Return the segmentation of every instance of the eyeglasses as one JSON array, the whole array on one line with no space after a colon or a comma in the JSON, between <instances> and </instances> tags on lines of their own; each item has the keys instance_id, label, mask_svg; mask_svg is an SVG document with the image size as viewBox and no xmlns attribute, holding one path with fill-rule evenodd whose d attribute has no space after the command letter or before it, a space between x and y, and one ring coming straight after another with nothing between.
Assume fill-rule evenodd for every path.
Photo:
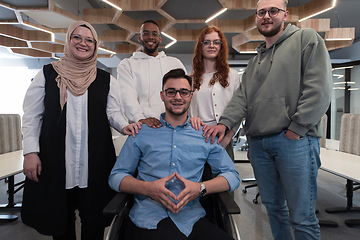
<instances>
[{"instance_id":1,"label":"eyeglasses","mask_svg":"<svg viewBox=\"0 0 360 240\"><path fill-rule=\"evenodd\" d=\"M273 7L269 10L265 10L263 9L259 10L255 13L256 15L259 19L264 18L267 12L268 12L269 17L273 18L277 16L281 10L282 11L285 12L285 10Z\"/></svg>"},{"instance_id":2,"label":"eyeglasses","mask_svg":"<svg viewBox=\"0 0 360 240\"><path fill-rule=\"evenodd\" d=\"M141 34L143 35L141 36L150 37L151 34L154 38L157 38L161 35L159 33L155 31L151 32L145 30L145 32L144 30Z\"/></svg>"},{"instance_id":3,"label":"eyeglasses","mask_svg":"<svg viewBox=\"0 0 360 240\"><path fill-rule=\"evenodd\" d=\"M169 88L165 90L164 91L166 96L169 97L175 97L179 91L180 96L184 98L185 98L189 97L192 91L187 89L183 89L177 90L173 88Z\"/></svg>"},{"instance_id":4,"label":"eyeglasses","mask_svg":"<svg viewBox=\"0 0 360 240\"><path fill-rule=\"evenodd\" d=\"M89 37L85 38L84 38L81 36L77 34L72 34L70 37L71 40L75 43L79 43L83 41L84 39L84 43L88 46L90 47L92 46L96 43L96 39L95 41L94 39Z\"/></svg>"},{"instance_id":5,"label":"eyeglasses","mask_svg":"<svg viewBox=\"0 0 360 240\"><path fill-rule=\"evenodd\" d=\"M222 44L223 43L219 40L209 41L211 40L206 40L201 43L205 46L210 46L211 44L212 42L214 46L218 46Z\"/></svg>"}]
</instances>

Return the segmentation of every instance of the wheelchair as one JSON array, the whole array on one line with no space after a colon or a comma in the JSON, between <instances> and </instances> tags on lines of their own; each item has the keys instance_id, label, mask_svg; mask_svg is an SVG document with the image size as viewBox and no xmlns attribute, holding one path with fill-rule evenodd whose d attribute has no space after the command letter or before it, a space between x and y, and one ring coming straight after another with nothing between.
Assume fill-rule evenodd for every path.
<instances>
[{"instance_id":1,"label":"wheelchair","mask_svg":"<svg viewBox=\"0 0 360 240\"><path fill-rule=\"evenodd\" d=\"M199 199L207 214L206 217L214 224L229 234L236 240L240 240L240 235L236 224L231 214L240 214L240 209L234 200L228 192L220 192L222 193L210 194ZM131 208L134 202L134 198L132 194L129 194L120 192L116 194L114 198L110 201L104 209L102 213L106 216L114 216L107 235L106 240L124 240L125 222L128 217ZM212 175L210 167L206 162L202 179L205 181L211 179Z\"/></svg>"}]
</instances>

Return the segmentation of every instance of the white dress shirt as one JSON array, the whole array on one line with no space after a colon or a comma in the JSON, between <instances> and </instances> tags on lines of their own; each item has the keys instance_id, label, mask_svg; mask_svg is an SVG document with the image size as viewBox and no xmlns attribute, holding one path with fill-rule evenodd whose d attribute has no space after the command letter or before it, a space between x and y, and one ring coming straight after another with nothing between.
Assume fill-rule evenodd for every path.
<instances>
[{"instance_id":1,"label":"white dress shirt","mask_svg":"<svg viewBox=\"0 0 360 240\"><path fill-rule=\"evenodd\" d=\"M76 186L83 188L87 187L88 173L88 123L87 119L88 109L88 94L87 90L82 96L74 96L67 90L66 131L65 143L66 148L65 152L66 180L66 189L70 189ZM45 108L44 104L45 90L45 79L42 68L35 77L26 93L23 106L24 113L22 126L23 132L23 154L32 153L37 153L40 151L39 146L39 140L42 123L42 119ZM121 111L119 100L118 82L111 75L110 80L110 89L108 94L106 110L110 125L118 131L122 133L122 130L128 123Z\"/></svg>"}]
</instances>

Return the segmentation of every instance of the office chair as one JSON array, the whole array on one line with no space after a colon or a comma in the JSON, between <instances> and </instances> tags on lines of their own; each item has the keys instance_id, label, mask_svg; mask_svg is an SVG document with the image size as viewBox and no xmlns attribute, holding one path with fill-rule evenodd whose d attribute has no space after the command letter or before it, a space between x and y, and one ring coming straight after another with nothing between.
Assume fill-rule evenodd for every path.
<instances>
[{"instance_id":1,"label":"office chair","mask_svg":"<svg viewBox=\"0 0 360 240\"><path fill-rule=\"evenodd\" d=\"M217 226L229 234L236 240L240 240L239 232L235 223L231 215L234 214L240 214L240 209L228 192L221 192L223 193L209 194L199 199L207 214L206 217ZM103 211L103 215L114 216L108 232L107 240L120 240L124 239L125 226L125 222L128 217L129 212L134 203L134 199L133 195L120 192L116 194L114 198L110 201ZM211 179L212 173L209 165L206 162L202 180L205 181Z\"/></svg>"},{"instance_id":2,"label":"office chair","mask_svg":"<svg viewBox=\"0 0 360 240\"><path fill-rule=\"evenodd\" d=\"M245 183L248 182L255 182L255 183L245 186L243 190L241 191L246 194L247 193L247 189L250 188L257 187L258 185L255 178L248 178L246 179L242 179L241 181ZM254 199L253 198L253 203L256 204L258 203L258 199L260 195L259 191L258 191Z\"/></svg>"}]
</instances>

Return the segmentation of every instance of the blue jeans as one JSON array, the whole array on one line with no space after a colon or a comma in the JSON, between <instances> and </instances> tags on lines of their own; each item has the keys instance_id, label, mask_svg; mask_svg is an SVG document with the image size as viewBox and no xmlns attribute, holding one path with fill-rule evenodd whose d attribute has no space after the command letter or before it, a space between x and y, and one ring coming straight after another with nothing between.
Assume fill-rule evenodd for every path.
<instances>
[{"instance_id":1,"label":"blue jeans","mask_svg":"<svg viewBox=\"0 0 360 240\"><path fill-rule=\"evenodd\" d=\"M295 239L303 240L312 239L320 239L320 228L315 213L315 204L317 196L317 176L320 165L320 144L318 138L305 135L298 140L294 140L290 139L285 136L286 130L278 134L269 135L260 137L251 137L249 140L249 155L250 159L258 185L262 202L266 207L272 232L275 240L287 240L294 239L292 228L294 229Z\"/></svg>"}]
</instances>

